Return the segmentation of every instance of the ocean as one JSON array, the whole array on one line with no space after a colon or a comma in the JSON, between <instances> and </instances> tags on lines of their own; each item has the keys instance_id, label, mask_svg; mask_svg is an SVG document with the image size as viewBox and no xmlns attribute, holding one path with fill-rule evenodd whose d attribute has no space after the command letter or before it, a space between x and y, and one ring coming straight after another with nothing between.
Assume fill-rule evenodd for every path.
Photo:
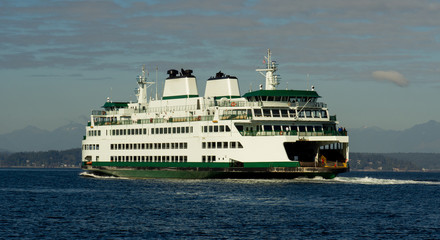
<instances>
[{"instance_id":1,"label":"ocean","mask_svg":"<svg viewBox=\"0 0 440 240\"><path fill-rule=\"evenodd\" d=\"M440 239L440 173L351 172L342 174L334 179L253 180L186 180L164 179L131 180L108 177L102 178L85 177L80 169L0 169L0 239L403 239Z\"/></svg>"}]
</instances>

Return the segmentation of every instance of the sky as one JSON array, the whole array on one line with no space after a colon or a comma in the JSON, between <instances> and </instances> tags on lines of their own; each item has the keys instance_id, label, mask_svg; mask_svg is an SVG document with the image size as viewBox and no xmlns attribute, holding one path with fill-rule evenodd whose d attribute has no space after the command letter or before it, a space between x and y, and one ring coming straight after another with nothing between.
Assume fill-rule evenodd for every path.
<instances>
[{"instance_id":1,"label":"sky","mask_svg":"<svg viewBox=\"0 0 440 240\"><path fill-rule=\"evenodd\" d=\"M150 80L155 81L157 68L159 93L168 69L193 69L198 82L200 96L204 93L205 81L219 71L238 77L242 95L265 81L254 69L262 67L264 56L269 48L278 64L281 83L279 89L307 89L311 84L322 97L320 101L327 103L331 115L337 115L340 125L347 128L378 127L389 130L401 130L432 120L440 121L440 0L365 0L361 1L345 0L260 0L184 1L154 0L145 1L125 0L104 1L56 0L0 0L0 134L12 132L30 125L50 130L72 123L86 124L92 110L99 109L109 96L113 101L135 101L134 90L137 86L135 78L145 63Z\"/></svg>"}]
</instances>

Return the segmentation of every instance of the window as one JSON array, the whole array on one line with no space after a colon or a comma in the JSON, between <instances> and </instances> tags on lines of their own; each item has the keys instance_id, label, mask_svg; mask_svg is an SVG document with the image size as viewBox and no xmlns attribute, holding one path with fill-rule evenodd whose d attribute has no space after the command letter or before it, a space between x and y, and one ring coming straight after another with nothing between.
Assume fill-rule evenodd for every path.
<instances>
[{"instance_id":1,"label":"window","mask_svg":"<svg viewBox=\"0 0 440 240\"><path fill-rule=\"evenodd\" d=\"M254 113L255 117L261 117L262 115L261 109L254 109Z\"/></svg>"},{"instance_id":2,"label":"window","mask_svg":"<svg viewBox=\"0 0 440 240\"><path fill-rule=\"evenodd\" d=\"M310 110L306 110L305 113L307 118L311 118L312 116L312 115Z\"/></svg>"},{"instance_id":3,"label":"window","mask_svg":"<svg viewBox=\"0 0 440 240\"><path fill-rule=\"evenodd\" d=\"M313 126L307 126L307 132L313 132Z\"/></svg>"},{"instance_id":4,"label":"window","mask_svg":"<svg viewBox=\"0 0 440 240\"><path fill-rule=\"evenodd\" d=\"M230 127L226 125L226 132L230 132L232 130L229 128Z\"/></svg>"},{"instance_id":5,"label":"window","mask_svg":"<svg viewBox=\"0 0 440 240\"><path fill-rule=\"evenodd\" d=\"M320 118L320 111L316 110L314 112L314 118Z\"/></svg>"},{"instance_id":6,"label":"window","mask_svg":"<svg viewBox=\"0 0 440 240\"><path fill-rule=\"evenodd\" d=\"M281 110L281 116L284 117L288 117L288 111L286 110Z\"/></svg>"},{"instance_id":7,"label":"window","mask_svg":"<svg viewBox=\"0 0 440 240\"><path fill-rule=\"evenodd\" d=\"M208 132L208 127L207 126L203 126L203 130L201 131L205 132Z\"/></svg>"},{"instance_id":8,"label":"window","mask_svg":"<svg viewBox=\"0 0 440 240\"><path fill-rule=\"evenodd\" d=\"M228 148L228 142L223 142L223 148Z\"/></svg>"},{"instance_id":9,"label":"window","mask_svg":"<svg viewBox=\"0 0 440 240\"><path fill-rule=\"evenodd\" d=\"M323 118L327 118L327 111L325 110L321 110L321 117Z\"/></svg>"},{"instance_id":10,"label":"window","mask_svg":"<svg viewBox=\"0 0 440 240\"><path fill-rule=\"evenodd\" d=\"M218 132L219 131L219 127L217 126L218 125L214 126L214 132Z\"/></svg>"},{"instance_id":11,"label":"window","mask_svg":"<svg viewBox=\"0 0 440 240\"><path fill-rule=\"evenodd\" d=\"M209 126L209 132L213 132L213 126Z\"/></svg>"},{"instance_id":12,"label":"window","mask_svg":"<svg viewBox=\"0 0 440 240\"><path fill-rule=\"evenodd\" d=\"M263 109L263 113L264 117L271 117L271 113L270 109Z\"/></svg>"},{"instance_id":13,"label":"window","mask_svg":"<svg viewBox=\"0 0 440 240\"><path fill-rule=\"evenodd\" d=\"M219 127L219 131L222 132L226 131L225 130L225 126L224 125L220 125Z\"/></svg>"},{"instance_id":14,"label":"window","mask_svg":"<svg viewBox=\"0 0 440 240\"><path fill-rule=\"evenodd\" d=\"M221 149L222 147L222 142L217 142L217 148Z\"/></svg>"},{"instance_id":15,"label":"window","mask_svg":"<svg viewBox=\"0 0 440 240\"><path fill-rule=\"evenodd\" d=\"M230 142L230 147L232 148L236 148L236 142Z\"/></svg>"},{"instance_id":16,"label":"window","mask_svg":"<svg viewBox=\"0 0 440 240\"><path fill-rule=\"evenodd\" d=\"M206 142L202 142L202 149L206 149Z\"/></svg>"},{"instance_id":17,"label":"window","mask_svg":"<svg viewBox=\"0 0 440 240\"><path fill-rule=\"evenodd\" d=\"M238 146L238 148L243 148L242 144L239 142L237 142Z\"/></svg>"},{"instance_id":18,"label":"window","mask_svg":"<svg viewBox=\"0 0 440 240\"><path fill-rule=\"evenodd\" d=\"M272 116L275 117L280 117L280 113L279 109L273 109L272 112Z\"/></svg>"}]
</instances>

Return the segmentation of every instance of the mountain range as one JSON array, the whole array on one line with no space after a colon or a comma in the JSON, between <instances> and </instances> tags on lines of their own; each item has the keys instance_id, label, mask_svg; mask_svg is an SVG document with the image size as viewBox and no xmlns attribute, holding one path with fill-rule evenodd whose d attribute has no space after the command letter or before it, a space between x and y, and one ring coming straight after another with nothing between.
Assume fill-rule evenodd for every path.
<instances>
[{"instance_id":1,"label":"mountain range","mask_svg":"<svg viewBox=\"0 0 440 240\"><path fill-rule=\"evenodd\" d=\"M369 127L353 129L348 129L348 133L350 138L350 152L390 153L406 153L410 152L429 153L440 153L440 122L432 120L425 123L417 125L405 130L400 131L386 130L375 127ZM81 141L85 133L85 125L77 123L72 123L58 128L52 131L44 130L31 126L5 134L0 134L0 151L18 152L29 151L63 150L81 147Z\"/></svg>"},{"instance_id":2,"label":"mountain range","mask_svg":"<svg viewBox=\"0 0 440 240\"><path fill-rule=\"evenodd\" d=\"M52 131L43 130L34 126L28 126L22 129L0 135L0 151L16 152L33 151L63 150L75 148L81 148L81 141L85 133L85 128L84 124L74 123L69 124L58 128Z\"/></svg>"},{"instance_id":3,"label":"mountain range","mask_svg":"<svg viewBox=\"0 0 440 240\"><path fill-rule=\"evenodd\" d=\"M425 123L416 125L408 129L401 131L386 130L375 127L369 127L357 129L349 129L350 143L350 152L393 153L401 152L402 153L416 152L423 153L440 153L440 122L432 120Z\"/></svg>"}]
</instances>

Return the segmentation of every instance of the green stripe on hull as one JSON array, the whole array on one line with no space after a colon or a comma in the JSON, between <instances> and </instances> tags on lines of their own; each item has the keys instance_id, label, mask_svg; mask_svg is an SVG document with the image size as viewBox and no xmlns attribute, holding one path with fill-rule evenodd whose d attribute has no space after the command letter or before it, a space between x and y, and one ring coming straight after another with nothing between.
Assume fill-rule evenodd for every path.
<instances>
[{"instance_id":1,"label":"green stripe on hull","mask_svg":"<svg viewBox=\"0 0 440 240\"><path fill-rule=\"evenodd\" d=\"M230 167L228 163L149 163L103 162L94 162L91 164L83 164L82 168L97 175L110 175L129 178L170 178L193 179L215 178L220 179L224 178L251 179L257 178L272 179L290 179L298 177L310 177L321 176L325 178L333 178L338 174L348 171L348 168L338 167L333 168L327 167L300 167L298 162L287 162L283 163L277 162L255 163L247 163L247 167Z\"/></svg>"},{"instance_id":2,"label":"green stripe on hull","mask_svg":"<svg viewBox=\"0 0 440 240\"><path fill-rule=\"evenodd\" d=\"M311 178L318 176L328 179L334 178L339 173L347 171L346 169L339 169L335 171L330 171L314 172L288 171L284 172L282 171L278 172L270 171L266 169L258 169L254 171L241 171L237 170L225 171L225 169L213 169L207 170L207 169L199 171L194 169L192 170L179 170L175 169L169 170L158 170L136 169L110 169L103 168L99 169L88 169L86 170L97 175L110 175L120 177L136 179L161 178L190 179L268 179L291 179L299 177L307 177Z\"/></svg>"}]
</instances>

